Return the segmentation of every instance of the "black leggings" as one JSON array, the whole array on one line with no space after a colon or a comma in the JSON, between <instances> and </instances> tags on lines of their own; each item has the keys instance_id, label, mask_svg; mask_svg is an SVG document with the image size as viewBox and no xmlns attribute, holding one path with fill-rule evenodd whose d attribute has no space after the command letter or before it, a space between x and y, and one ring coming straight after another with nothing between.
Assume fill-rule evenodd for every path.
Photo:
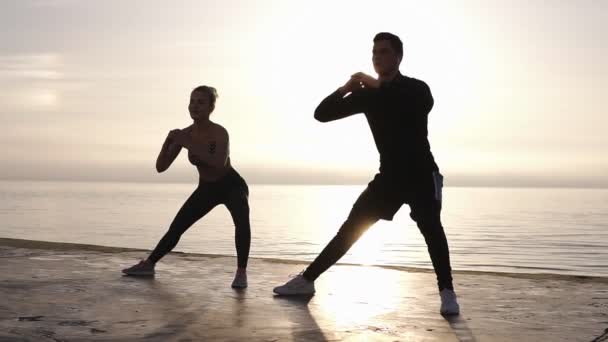
<instances>
[{"instance_id":1,"label":"black leggings","mask_svg":"<svg viewBox=\"0 0 608 342\"><path fill-rule=\"evenodd\" d=\"M169 229L147 259L155 264L176 246L183 233L197 221L219 204L224 204L231 214L235 227L235 242L237 254L237 264L239 268L246 268L248 260L251 236L250 227L248 197L249 193L248 186L241 176L232 168L227 175L215 182L201 182L196 189L183 205L176 215Z\"/></svg>"},{"instance_id":2,"label":"black leggings","mask_svg":"<svg viewBox=\"0 0 608 342\"><path fill-rule=\"evenodd\" d=\"M405 196L393 191L389 184L379 177L376 178L360 196L354 205L348 217L335 236L305 271L302 275L307 279L313 281L339 260L368 229L381 218L392 220L393 215L403 203L409 203L411 211L410 216L416 223L419 229L424 237L437 278L437 284L440 290L445 288L453 289L448 243L440 218L441 204L441 185L433 184L433 179L429 177L424 179L417 185L405 192Z\"/></svg>"}]
</instances>

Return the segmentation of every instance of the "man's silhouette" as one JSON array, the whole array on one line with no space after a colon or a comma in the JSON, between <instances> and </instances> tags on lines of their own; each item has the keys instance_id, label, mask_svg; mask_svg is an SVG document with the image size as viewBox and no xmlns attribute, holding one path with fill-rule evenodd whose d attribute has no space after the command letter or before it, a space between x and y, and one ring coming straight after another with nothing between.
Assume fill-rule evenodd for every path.
<instances>
[{"instance_id":1,"label":"man's silhouette","mask_svg":"<svg viewBox=\"0 0 608 342\"><path fill-rule=\"evenodd\" d=\"M437 278L441 301L440 313L445 314L459 314L459 308L453 288L448 245L440 218L443 178L434 160L427 137L427 119L434 102L429 88L423 81L401 75L399 68L403 54L403 45L398 36L385 32L375 35L372 60L378 79L362 73L356 73L341 87L323 100L315 111L315 118L322 122L337 120L359 113L365 114L380 156L380 170L356 201L348 217L335 236L304 272L273 291L280 295L302 295L315 293L314 280L340 259L368 228L380 219L390 220L404 203L409 204L411 211L410 216L417 224L425 239Z\"/></svg>"}]
</instances>

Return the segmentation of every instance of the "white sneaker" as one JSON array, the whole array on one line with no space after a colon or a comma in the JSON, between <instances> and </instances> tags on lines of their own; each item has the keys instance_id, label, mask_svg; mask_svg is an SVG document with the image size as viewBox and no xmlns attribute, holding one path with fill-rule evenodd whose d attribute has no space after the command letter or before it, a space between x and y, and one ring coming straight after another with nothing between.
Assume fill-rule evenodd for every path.
<instances>
[{"instance_id":1,"label":"white sneaker","mask_svg":"<svg viewBox=\"0 0 608 342\"><path fill-rule=\"evenodd\" d=\"M456 295L454 291L446 288L440 292L441 302L440 313L443 315L459 315L459 304L457 303L457 299Z\"/></svg>"},{"instance_id":2,"label":"white sneaker","mask_svg":"<svg viewBox=\"0 0 608 342\"><path fill-rule=\"evenodd\" d=\"M292 295L311 295L315 293L314 281L309 281L304 278L302 274L300 274L293 278L283 285L274 288L273 292L279 295L289 296Z\"/></svg>"},{"instance_id":3,"label":"white sneaker","mask_svg":"<svg viewBox=\"0 0 608 342\"><path fill-rule=\"evenodd\" d=\"M122 272L127 275L136 276L153 276L155 273L155 265L152 263L146 260L142 260L137 264L128 268L123 269Z\"/></svg>"},{"instance_id":4,"label":"white sneaker","mask_svg":"<svg viewBox=\"0 0 608 342\"><path fill-rule=\"evenodd\" d=\"M245 288L248 286L247 279L247 275L246 271L242 270L237 270L236 274L231 286L233 288Z\"/></svg>"}]
</instances>

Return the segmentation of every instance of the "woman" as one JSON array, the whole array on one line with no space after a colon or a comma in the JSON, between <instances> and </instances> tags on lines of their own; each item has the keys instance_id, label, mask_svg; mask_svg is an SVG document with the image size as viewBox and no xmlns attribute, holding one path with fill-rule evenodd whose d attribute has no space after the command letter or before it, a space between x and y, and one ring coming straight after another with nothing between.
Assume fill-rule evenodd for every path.
<instances>
[{"instance_id":1,"label":"woman","mask_svg":"<svg viewBox=\"0 0 608 342\"><path fill-rule=\"evenodd\" d=\"M230 212L235 225L235 241L237 253L237 269L232 288L247 288L247 279L246 270L250 246L250 229L248 195L248 187L245 181L231 166L229 155L229 140L227 131L220 125L212 122L209 118L214 109L217 96L216 89L208 86L199 86L191 92L189 111L194 123L185 129L177 129L170 131L157 158L156 168L159 173L168 169L183 148L188 149L188 159L197 168L199 175L199 185L179 211L165 234L148 258L129 268L123 269L124 274L136 276L153 276L155 264L175 247L183 233L218 204L224 204Z\"/></svg>"}]
</instances>

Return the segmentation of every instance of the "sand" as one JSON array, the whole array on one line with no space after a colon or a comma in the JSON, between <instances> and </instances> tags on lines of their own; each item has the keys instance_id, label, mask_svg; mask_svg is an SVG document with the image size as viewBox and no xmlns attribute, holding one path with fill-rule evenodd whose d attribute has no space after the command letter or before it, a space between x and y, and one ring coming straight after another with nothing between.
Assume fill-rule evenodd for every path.
<instances>
[{"instance_id":1,"label":"sand","mask_svg":"<svg viewBox=\"0 0 608 342\"><path fill-rule=\"evenodd\" d=\"M147 254L144 250L8 239L0 239L0 341L519 341L608 341L608 278L463 272L454 272L455 284L462 310L461 315L449 318L438 315L439 302L434 274L426 270L347 265L335 265L316 282L317 294L308 298L284 298L273 295L272 289L303 269L306 263L251 258L249 268L249 288L237 291L230 288L236 262L234 257L171 253L157 267L157 276L150 278L123 277L119 271Z\"/></svg>"}]
</instances>

